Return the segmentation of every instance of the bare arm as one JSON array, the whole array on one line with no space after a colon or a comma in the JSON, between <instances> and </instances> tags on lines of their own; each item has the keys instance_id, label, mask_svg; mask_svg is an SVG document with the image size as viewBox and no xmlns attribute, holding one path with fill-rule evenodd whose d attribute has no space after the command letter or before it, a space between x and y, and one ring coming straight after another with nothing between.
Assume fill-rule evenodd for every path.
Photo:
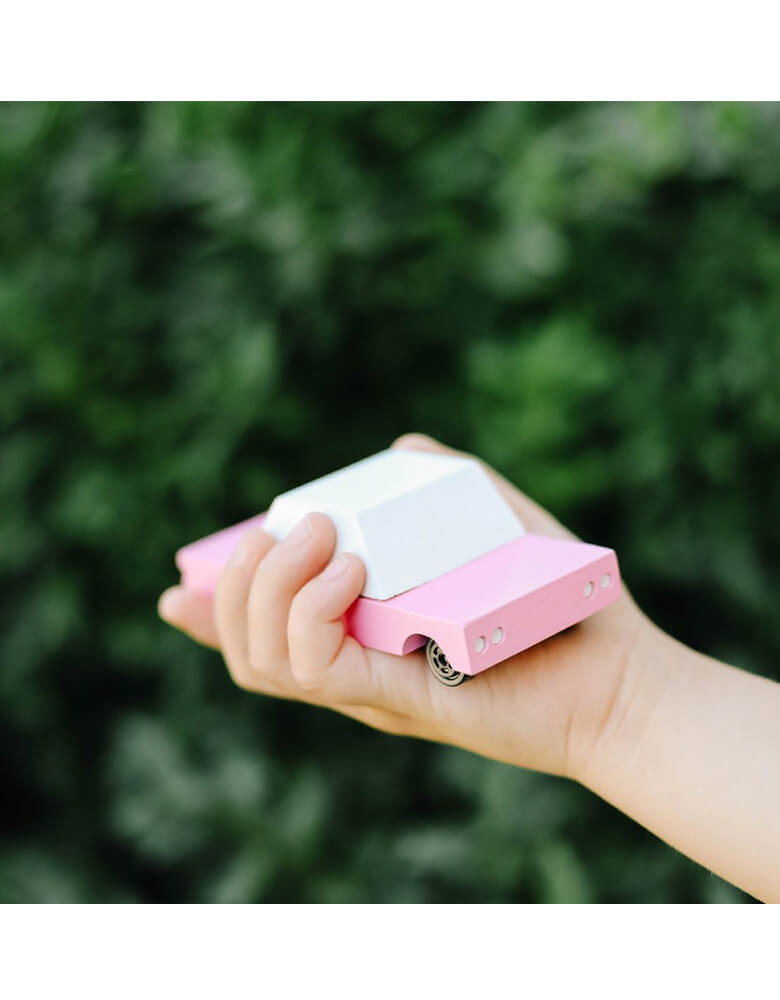
<instances>
[{"instance_id":1,"label":"bare arm","mask_svg":"<svg viewBox=\"0 0 780 1000\"><path fill-rule=\"evenodd\" d=\"M653 629L646 634L625 672L623 684L590 753L584 754L577 778L588 787L686 855L762 900L780 902L780 685L706 657Z\"/></svg>"}]
</instances>

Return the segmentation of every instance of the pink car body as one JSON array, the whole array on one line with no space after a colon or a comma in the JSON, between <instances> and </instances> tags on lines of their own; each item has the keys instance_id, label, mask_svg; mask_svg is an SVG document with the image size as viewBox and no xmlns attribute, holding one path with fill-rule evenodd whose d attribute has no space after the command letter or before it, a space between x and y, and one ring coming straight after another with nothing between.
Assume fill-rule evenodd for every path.
<instances>
[{"instance_id":1,"label":"pink car body","mask_svg":"<svg viewBox=\"0 0 780 1000\"><path fill-rule=\"evenodd\" d=\"M347 628L365 647L403 656L432 640L445 652L453 670L471 677L583 620L618 599L621 589L618 564L614 550L587 543L526 533L434 579L385 600L359 596L346 615ZM213 592L220 574L246 529L263 524L266 515L260 515L181 548L175 558L185 586L192 590Z\"/></svg>"}]
</instances>

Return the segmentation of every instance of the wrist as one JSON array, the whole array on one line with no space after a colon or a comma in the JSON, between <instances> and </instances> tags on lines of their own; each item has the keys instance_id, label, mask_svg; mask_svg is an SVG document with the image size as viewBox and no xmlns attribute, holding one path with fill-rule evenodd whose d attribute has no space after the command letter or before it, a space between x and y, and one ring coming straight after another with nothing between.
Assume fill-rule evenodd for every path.
<instances>
[{"instance_id":1,"label":"wrist","mask_svg":"<svg viewBox=\"0 0 780 1000\"><path fill-rule=\"evenodd\" d=\"M596 792L609 784L609 776L617 772L625 773L640 757L648 729L662 702L678 682L692 651L665 633L635 608L637 619L629 641L623 636L620 644L622 648L600 711L590 720L572 757L570 777Z\"/></svg>"}]
</instances>

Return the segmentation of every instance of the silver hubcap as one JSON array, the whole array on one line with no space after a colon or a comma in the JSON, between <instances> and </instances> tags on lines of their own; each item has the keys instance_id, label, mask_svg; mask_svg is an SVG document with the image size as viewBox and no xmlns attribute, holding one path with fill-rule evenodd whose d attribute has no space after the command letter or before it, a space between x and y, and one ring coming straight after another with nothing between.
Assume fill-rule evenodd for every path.
<instances>
[{"instance_id":1,"label":"silver hubcap","mask_svg":"<svg viewBox=\"0 0 780 1000\"><path fill-rule=\"evenodd\" d=\"M449 662L443 650L433 639L429 639L426 646L426 658L430 669L439 682L447 686L458 686L468 679L466 674L455 670Z\"/></svg>"}]
</instances>

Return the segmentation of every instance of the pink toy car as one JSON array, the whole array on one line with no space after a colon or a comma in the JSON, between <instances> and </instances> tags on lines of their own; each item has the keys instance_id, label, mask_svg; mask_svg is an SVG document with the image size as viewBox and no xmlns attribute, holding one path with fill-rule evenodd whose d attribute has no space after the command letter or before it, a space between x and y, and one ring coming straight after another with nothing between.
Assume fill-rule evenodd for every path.
<instances>
[{"instance_id":1,"label":"pink toy car","mask_svg":"<svg viewBox=\"0 0 780 1000\"><path fill-rule=\"evenodd\" d=\"M175 556L185 587L212 592L221 571L247 529L260 525L280 540L308 512L319 511L330 517L338 531L336 552L351 551L363 558L367 572L365 589L346 614L347 628L366 647L402 656L424 645L430 669L441 683L452 687L586 618L618 599L621 588L617 559L613 550L585 543L528 534L476 460L396 449L383 452L277 497L268 512L183 547Z\"/></svg>"}]
</instances>

